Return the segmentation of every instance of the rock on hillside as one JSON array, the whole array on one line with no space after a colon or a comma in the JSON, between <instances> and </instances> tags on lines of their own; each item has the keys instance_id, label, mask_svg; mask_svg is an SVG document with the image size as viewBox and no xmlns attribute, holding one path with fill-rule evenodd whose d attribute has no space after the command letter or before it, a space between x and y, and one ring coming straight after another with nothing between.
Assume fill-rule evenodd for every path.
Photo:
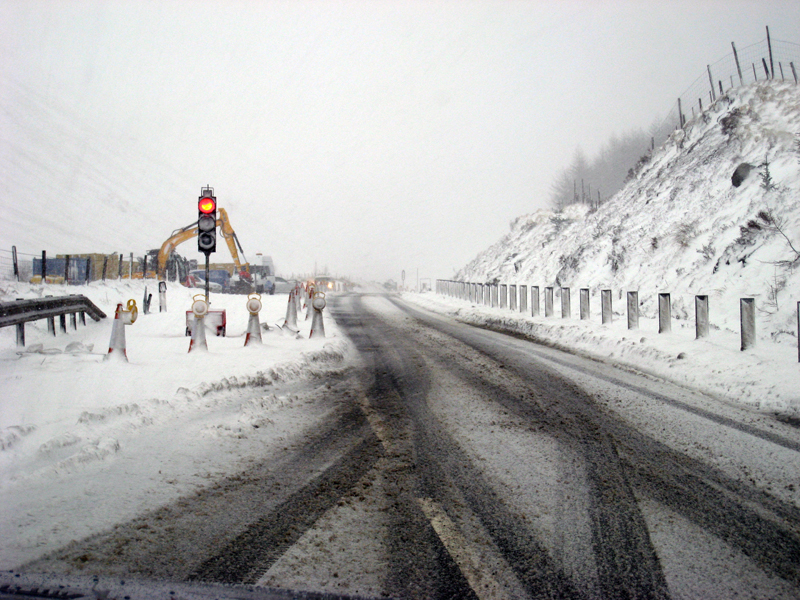
<instances>
[{"instance_id":1,"label":"rock on hillside","mask_svg":"<svg viewBox=\"0 0 800 600\"><path fill-rule=\"evenodd\" d=\"M674 318L694 319L694 294L709 294L712 326L739 331L739 297L756 297L758 335L795 343L797 303L800 299L800 113L800 86L782 82L762 82L729 91L705 112L672 134L618 194L593 212L578 204L557 213L541 210L514 220L509 235L484 251L458 273L461 280L591 289L592 303L599 303L600 289L613 289L616 310L624 310L623 292L638 289L643 315L655 316L658 292L671 292ZM732 183L732 175L743 162L752 168L736 188Z\"/></svg>"}]
</instances>

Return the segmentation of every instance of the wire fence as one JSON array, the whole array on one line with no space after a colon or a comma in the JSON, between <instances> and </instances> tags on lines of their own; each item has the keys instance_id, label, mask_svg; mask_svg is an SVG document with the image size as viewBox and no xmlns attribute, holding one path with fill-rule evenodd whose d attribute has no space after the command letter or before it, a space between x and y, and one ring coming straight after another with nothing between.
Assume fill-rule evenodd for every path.
<instances>
[{"instance_id":1,"label":"wire fence","mask_svg":"<svg viewBox=\"0 0 800 600\"><path fill-rule=\"evenodd\" d=\"M0 248L0 281L10 281L82 284L97 280L156 278L157 258L150 256L140 256L134 257L133 253L123 254L110 254L54 255L43 252L35 254L18 251L15 245L11 250ZM166 264L164 275L168 281L184 280L191 265L184 259L173 253Z\"/></svg>"},{"instance_id":2,"label":"wire fence","mask_svg":"<svg viewBox=\"0 0 800 600\"><path fill-rule=\"evenodd\" d=\"M655 144L662 144L672 132L700 114L714 103L719 97L732 88L770 79L788 81L798 84L800 73L800 44L770 38L768 28L766 37L759 42L738 49L732 41L732 52L713 63L708 65L706 70L679 96L654 136Z\"/></svg>"}]
</instances>

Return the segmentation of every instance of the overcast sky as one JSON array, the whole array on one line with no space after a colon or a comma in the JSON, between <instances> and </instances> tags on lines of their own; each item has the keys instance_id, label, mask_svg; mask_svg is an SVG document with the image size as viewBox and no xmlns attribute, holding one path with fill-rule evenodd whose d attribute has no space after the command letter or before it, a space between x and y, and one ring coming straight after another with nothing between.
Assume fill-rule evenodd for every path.
<instances>
[{"instance_id":1,"label":"overcast sky","mask_svg":"<svg viewBox=\"0 0 800 600\"><path fill-rule=\"evenodd\" d=\"M764 39L767 24L774 38L800 43L800 1L638 1L632 2L442 1L79 1L0 0L2 76L70 109L74 117L160 163L176 177L157 202L173 222L159 225L150 247L157 247L172 230L196 218L195 201L202 185L211 184L235 227L250 261L258 251L274 256L279 272L311 272L315 264L336 273L382 281L406 271L411 284L416 277L446 278L503 235L513 218L548 205L550 184L579 146L591 158L610 137L664 118L677 97L712 63L730 52L731 41L742 47ZM192 247L178 250L193 257Z\"/></svg>"}]
</instances>

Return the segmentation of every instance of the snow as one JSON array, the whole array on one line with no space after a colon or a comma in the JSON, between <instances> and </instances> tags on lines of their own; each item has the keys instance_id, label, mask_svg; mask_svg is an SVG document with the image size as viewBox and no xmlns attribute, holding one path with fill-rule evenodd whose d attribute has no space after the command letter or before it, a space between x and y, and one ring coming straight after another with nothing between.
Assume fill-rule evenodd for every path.
<instances>
[{"instance_id":1,"label":"snow","mask_svg":"<svg viewBox=\"0 0 800 600\"><path fill-rule=\"evenodd\" d=\"M0 568L8 568L197 489L216 477L241 470L248 458L281 443L291 432L305 429L318 417L315 406L307 396L280 391L288 385L309 378L325 366L344 362L350 346L330 319L326 319L326 338L308 339L311 321L299 316L300 335L288 334L276 327L286 317L287 295L264 296L260 320L272 329L262 332L263 345L243 345L248 321L245 296L211 294L211 308L227 311L227 336L219 337L207 330L208 352L188 352L190 338L185 336L185 314L198 290L168 283L167 312L158 312L157 292L149 313L125 328L128 362L106 359L116 304L134 298L139 305L146 285L151 293L157 283L125 280L77 286L38 285L0 281L0 301L49 295L84 294L110 317L64 333L48 334L45 320L26 325L26 349L16 348L15 327L0 328L0 387L3 391L0 414L0 539ZM263 385L264 396L257 400L237 401L237 389Z\"/></svg>"},{"instance_id":2,"label":"snow","mask_svg":"<svg viewBox=\"0 0 800 600\"><path fill-rule=\"evenodd\" d=\"M576 306L578 288L589 288L598 308L600 289L612 289L617 310L624 305L624 291L639 291L640 313L653 319L657 313L657 293L671 292L674 318L686 321L694 316L694 295L709 295L712 330L739 332L739 297L756 298L758 337L789 345L797 344L797 303L800 299L800 272L796 250L800 245L800 86L782 82L762 82L729 91L701 115L673 134L620 192L592 213L586 205L572 205L559 214L543 210L515 219L508 235L484 251L457 274L455 280L572 288ZM730 180L735 168L745 161L754 167L738 188ZM758 218L760 211L773 211L789 240ZM772 190L764 189L765 162L769 163Z\"/></svg>"},{"instance_id":3,"label":"snow","mask_svg":"<svg viewBox=\"0 0 800 600\"><path fill-rule=\"evenodd\" d=\"M712 331L708 338L695 339L694 323L685 321L673 322L672 332L659 334L657 318L640 317L638 330L628 330L625 316L617 311L611 324L602 324L599 313L599 299L594 299L593 314L590 320L581 320L574 313L572 318L533 316L504 309L487 307L462 300L429 293L415 294L404 294L405 299L423 308L451 316L462 322L523 335L550 346L564 349L627 369L652 375L707 394L720 401L738 404L792 418L800 417L800 368L797 346L762 339L754 348L741 352L738 334L727 331Z\"/></svg>"},{"instance_id":4,"label":"snow","mask_svg":"<svg viewBox=\"0 0 800 600\"><path fill-rule=\"evenodd\" d=\"M426 307L438 307L469 322L500 326L687 385L728 400L793 416L800 412L800 369L798 365L798 305L800 293L800 167L800 86L773 80L727 91L704 113L673 134L620 192L593 212L585 205L571 205L559 214L543 210L515 219L508 235L476 257L454 277L458 281L511 284L555 287L556 314L560 314L559 289L571 288L573 315L578 313L578 288L589 288L593 322L525 317L463 303L439 304L425 300ZM757 345L740 353L740 298L755 298ZM711 337L694 341L694 295L708 295ZM671 293L672 333L657 334L658 293ZM638 291L641 328L635 332L625 329L626 291ZM609 326L598 327L601 289L612 289L615 321ZM738 188L730 182L734 170L744 161L754 167ZM768 210L779 224L780 232L758 215ZM766 185L767 163L771 182Z\"/></svg>"},{"instance_id":5,"label":"snow","mask_svg":"<svg viewBox=\"0 0 800 600\"><path fill-rule=\"evenodd\" d=\"M743 406L796 419L800 416L800 373L795 322L800 276L790 264L793 255L785 239L767 228L741 230L765 208L779 216L790 239L800 243L800 165L794 145L800 130L800 88L781 83L757 84L726 95L682 132L676 132L627 187L593 214L578 205L558 215L544 211L516 219L508 236L482 253L459 274L463 280L591 288L592 318L578 319L575 291L572 318L535 317L432 294L404 294L405 300L468 323L509 331L631 370L647 373L708 394L712 402ZM45 285L0 281L0 301L64 294L85 294L111 318L117 304L143 298L145 284L154 294L153 311L126 328L128 362L105 361L112 325L110 318L52 337L43 320L26 326L27 352L16 347L14 327L0 328L0 540L0 568L6 569L181 497L224 475L240 471L252 455L268 453L324 416L310 394L292 389L325 369L351 364L353 348L326 314L325 339L308 339L310 322L299 318L300 336L285 334L274 326L286 316L286 295L266 296L260 318L274 329L263 332L263 345L243 347L248 318L244 296L212 295L212 309L227 309L227 337L208 336L209 352L187 352L190 339L184 336L185 314L196 291L168 284L168 312L159 313L155 282L121 280L91 283L83 286ZM738 346L739 297L757 298L757 346L742 353ZM732 188L729 177L741 161L761 165L766 155L777 189L763 190L757 167L739 188ZM694 340L692 295L704 293L711 298L711 336ZM658 334L655 295L664 290L673 294L672 332ZM638 331L627 330L623 297L626 290L639 290L641 317ZM600 324L599 289L614 289L614 321ZM236 390L264 385L261 398L240 399ZM739 117L731 133L725 133L721 121L735 112ZM20 225L34 230L39 215L26 214ZM633 420L637 407L624 407Z\"/></svg>"}]
</instances>

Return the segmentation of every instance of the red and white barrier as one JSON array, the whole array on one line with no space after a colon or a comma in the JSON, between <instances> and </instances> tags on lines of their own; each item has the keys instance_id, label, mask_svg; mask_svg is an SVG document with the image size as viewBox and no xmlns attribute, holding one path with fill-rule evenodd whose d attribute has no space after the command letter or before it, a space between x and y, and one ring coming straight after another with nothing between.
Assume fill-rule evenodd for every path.
<instances>
[{"instance_id":1,"label":"red and white barrier","mask_svg":"<svg viewBox=\"0 0 800 600\"><path fill-rule=\"evenodd\" d=\"M195 317L195 321L192 328L192 334L188 352L191 353L193 350L208 351L208 349L205 332L205 324L203 318L208 314L209 306L207 301L204 295L195 295L192 307L192 311Z\"/></svg>"},{"instance_id":2,"label":"red and white barrier","mask_svg":"<svg viewBox=\"0 0 800 600\"><path fill-rule=\"evenodd\" d=\"M252 342L254 344L262 344L261 329L258 315L262 307L259 294L250 294L246 305L249 315L248 327L244 345L247 346Z\"/></svg>"},{"instance_id":3,"label":"red and white barrier","mask_svg":"<svg viewBox=\"0 0 800 600\"><path fill-rule=\"evenodd\" d=\"M297 322L297 306L295 298L295 291L293 290L289 295L286 318L282 329L288 330L298 334L299 328Z\"/></svg>"},{"instance_id":4,"label":"red and white barrier","mask_svg":"<svg viewBox=\"0 0 800 600\"><path fill-rule=\"evenodd\" d=\"M325 294L321 292L316 292L311 303L313 311L313 315L310 334L309 338L325 337L324 325L322 311L326 307Z\"/></svg>"},{"instance_id":5,"label":"red and white barrier","mask_svg":"<svg viewBox=\"0 0 800 600\"><path fill-rule=\"evenodd\" d=\"M134 300L130 299L127 304L127 310L124 310L122 303L118 303L115 313L109 347L105 360L113 359L122 360L128 363L126 348L125 325L129 325L135 322L138 315L138 310Z\"/></svg>"}]
</instances>

